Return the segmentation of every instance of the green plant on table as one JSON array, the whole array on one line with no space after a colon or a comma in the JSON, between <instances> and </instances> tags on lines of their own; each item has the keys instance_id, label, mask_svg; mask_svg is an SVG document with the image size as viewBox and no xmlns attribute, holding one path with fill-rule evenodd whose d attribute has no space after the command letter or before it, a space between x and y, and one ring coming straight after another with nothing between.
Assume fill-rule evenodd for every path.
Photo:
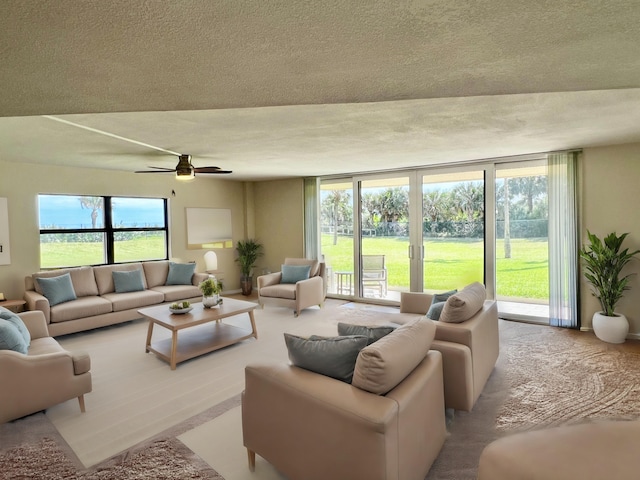
<instances>
[{"instance_id":1,"label":"green plant on table","mask_svg":"<svg viewBox=\"0 0 640 480\"><path fill-rule=\"evenodd\" d=\"M205 280L199 284L199 287L204 296L210 297L216 294L220 294L222 290L223 286L221 282L214 278L209 277Z\"/></svg>"}]
</instances>

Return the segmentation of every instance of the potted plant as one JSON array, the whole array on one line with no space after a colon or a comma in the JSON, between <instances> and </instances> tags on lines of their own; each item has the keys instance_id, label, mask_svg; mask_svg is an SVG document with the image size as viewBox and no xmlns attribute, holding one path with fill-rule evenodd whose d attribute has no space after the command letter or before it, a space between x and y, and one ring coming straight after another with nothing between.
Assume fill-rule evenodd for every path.
<instances>
[{"instance_id":1,"label":"potted plant","mask_svg":"<svg viewBox=\"0 0 640 480\"><path fill-rule=\"evenodd\" d=\"M223 286L221 282L214 277L211 276L199 284L199 288L203 295L202 303L205 308L211 308L218 305L221 301L219 294L221 293Z\"/></svg>"},{"instance_id":2,"label":"potted plant","mask_svg":"<svg viewBox=\"0 0 640 480\"><path fill-rule=\"evenodd\" d=\"M609 234L602 240L587 230L590 244L583 247L580 251L580 256L583 260L585 265L585 276L587 280L593 287L592 294L599 300L603 310L594 314L592 325L596 336L602 340L611 343L624 343L629 327L626 316L615 312L615 306L629 288L628 284L631 274L622 276L621 271L640 250L629 252L627 248L621 250L622 244L628 233L619 236L614 232Z\"/></svg>"},{"instance_id":3,"label":"potted plant","mask_svg":"<svg viewBox=\"0 0 640 480\"><path fill-rule=\"evenodd\" d=\"M235 261L240 265L241 273L241 286L243 295L250 295L252 292L252 272L258 258L263 255L261 244L252 239L249 239L245 241L238 241L236 249L238 253L238 256Z\"/></svg>"}]
</instances>

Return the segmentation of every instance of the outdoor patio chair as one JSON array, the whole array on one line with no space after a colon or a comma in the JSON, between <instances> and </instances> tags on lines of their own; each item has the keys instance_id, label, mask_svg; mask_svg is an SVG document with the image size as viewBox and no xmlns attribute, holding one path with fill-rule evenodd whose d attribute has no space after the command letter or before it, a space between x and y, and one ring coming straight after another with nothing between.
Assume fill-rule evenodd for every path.
<instances>
[{"instance_id":1,"label":"outdoor patio chair","mask_svg":"<svg viewBox=\"0 0 640 480\"><path fill-rule=\"evenodd\" d=\"M377 290L380 297L385 297L387 293L387 270L385 266L385 255L362 255L362 283L364 289L373 288Z\"/></svg>"}]
</instances>

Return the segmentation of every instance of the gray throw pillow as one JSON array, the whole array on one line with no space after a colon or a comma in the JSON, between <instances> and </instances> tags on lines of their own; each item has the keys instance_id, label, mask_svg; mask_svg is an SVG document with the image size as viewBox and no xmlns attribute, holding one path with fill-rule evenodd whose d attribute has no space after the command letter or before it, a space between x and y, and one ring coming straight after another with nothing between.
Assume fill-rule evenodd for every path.
<instances>
[{"instance_id":1,"label":"gray throw pillow","mask_svg":"<svg viewBox=\"0 0 640 480\"><path fill-rule=\"evenodd\" d=\"M12 350L26 355L28 351L28 345L27 343L18 329L12 322L4 319L0 319L0 350Z\"/></svg>"},{"instance_id":2,"label":"gray throw pillow","mask_svg":"<svg viewBox=\"0 0 640 480\"><path fill-rule=\"evenodd\" d=\"M45 297L49 300L50 306L54 306L58 304L77 299L69 273L64 274L59 276L46 278L42 277L37 278L37 281Z\"/></svg>"},{"instance_id":3,"label":"gray throw pillow","mask_svg":"<svg viewBox=\"0 0 640 480\"><path fill-rule=\"evenodd\" d=\"M435 320L439 320L441 313L448 298L457 293L457 290L453 290L433 295L432 302L430 307L426 315L428 319Z\"/></svg>"},{"instance_id":4,"label":"gray throw pillow","mask_svg":"<svg viewBox=\"0 0 640 480\"><path fill-rule=\"evenodd\" d=\"M3 307L0 307L0 318L8 321L15 325L18 330L24 339L28 347L30 345L31 339L30 333L23 321L18 315L11 311Z\"/></svg>"},{"instance_id":5,"label":"gray throw pillow","mask_svg":"<svg viewBox=\"0 0 640 480\"><path fill-rule=\"evenodd\" d=\"M368 337L367 346L382 338L397 328L393 326L376 326L356 325L339 322L338 325L338 335L342 336L359 335Z\"/></svg>"},{"instance_id":6,"label":"gray throw pillow","mask_svg":"<svg viewBox=\"0 0 640 480\"><path fill-rule=\"evenodd\" d=\"M166 285L192 285L192 278L195 271L196 263L181 263L169 262L169 270L166 282Z\"/></svg>"},{"instance_id":7,"label":"gray throw pillow","mask_svg":"<svg viewBox=\"0 0 640 480\"><path fill-rule=\"evenodd\" d=\"M121 293L139 291L143 291L144 287L142 275L142 270L123 271L113 271L112 274L116 293Z\"/></svg>"},{"instance_id":8,"label":"gray throw pillow","mask_svg":"<svg viewBox=\"0 0 640 480\"><path fill-rule=\"evenodd\" d=\"M291 363L296 366L349 383L351 383L357 357L361 349L367 345L367 336L359 336L322 337L314 336L306 338L285 333L284 337Z\"/></svg>"}]
</instances>

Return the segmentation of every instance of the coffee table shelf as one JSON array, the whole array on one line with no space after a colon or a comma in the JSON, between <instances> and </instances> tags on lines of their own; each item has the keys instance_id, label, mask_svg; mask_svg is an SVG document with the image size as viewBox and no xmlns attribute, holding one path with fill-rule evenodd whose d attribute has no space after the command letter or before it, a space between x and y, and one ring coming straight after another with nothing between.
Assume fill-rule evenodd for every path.
<instances>
[{"instance_id":1,"label":"coffee table shelf","mask_svg":"<svg viewBox=\"0 0 640 480\"><path fill-rule=\"evenodd\" d=\"M192 304L193 308L189 313L178 315L170 313L167 305L161 305L142 309L137 312L149 319L149 324L146 342L146 352L151 352L169 363L173 371L178 363L225 347L252 338L258 338L253 311L258 305L254 303L240 300L225 298L224 303L214 308L204 308L201 302ZM226 318L239 315L248 313L251 328L244 328L221 322ZM156 324L170 330L172 337L152 342L153 329ZM177 333L181 331L179 339Z\"/></svg>"}]
</instances>

